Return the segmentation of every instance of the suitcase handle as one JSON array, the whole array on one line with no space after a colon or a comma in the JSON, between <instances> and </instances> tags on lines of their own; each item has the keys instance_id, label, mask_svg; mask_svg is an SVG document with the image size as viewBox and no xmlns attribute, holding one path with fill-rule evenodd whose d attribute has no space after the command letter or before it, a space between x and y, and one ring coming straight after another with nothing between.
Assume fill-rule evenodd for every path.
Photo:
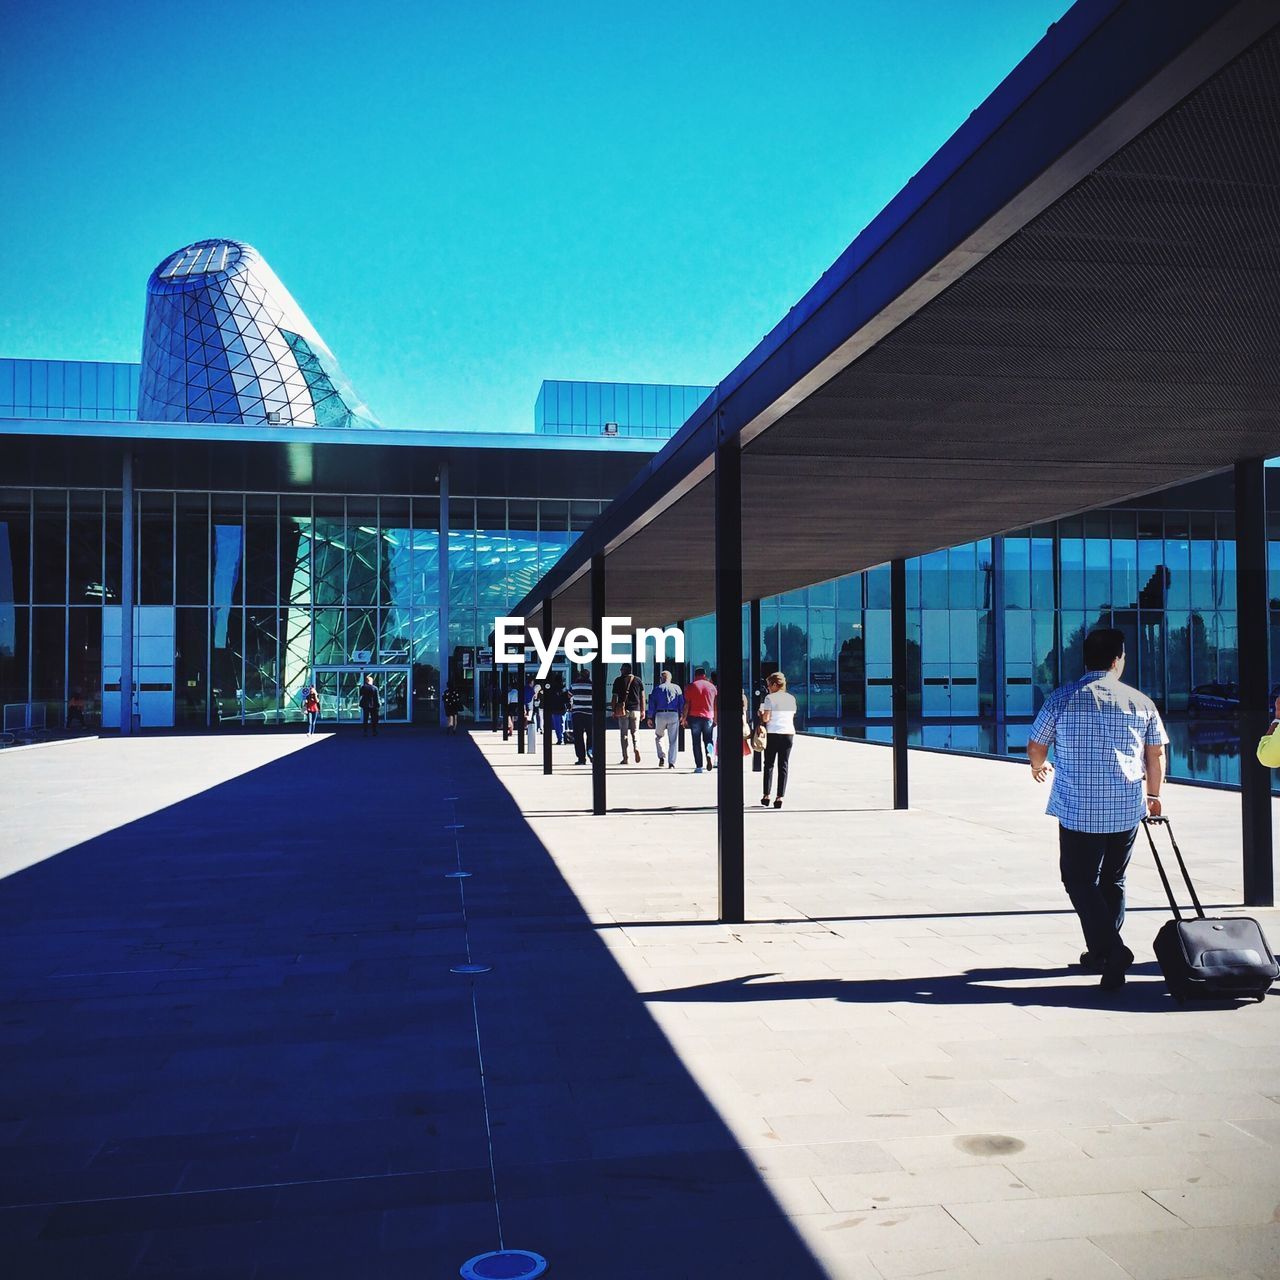
<instances>
[{"instance_id":1,"label":"suitcase handle","mask_svg":"<svg viewBox=\"0 0 1280 1280\"><path fill-rule=\"evenodd\" d=\"M1198 919L1206 919L1206 914L1201 904L1172 831L1172 827L1167 817L1144 817L1142 824L1146 833L1156 866L1175 920L1181 922L1183 918L1158 852L1151 830L1152 826L1164 826L1168 831L1171 844L1182 876L1188 890Z\"/></svg>"}]
</instances>

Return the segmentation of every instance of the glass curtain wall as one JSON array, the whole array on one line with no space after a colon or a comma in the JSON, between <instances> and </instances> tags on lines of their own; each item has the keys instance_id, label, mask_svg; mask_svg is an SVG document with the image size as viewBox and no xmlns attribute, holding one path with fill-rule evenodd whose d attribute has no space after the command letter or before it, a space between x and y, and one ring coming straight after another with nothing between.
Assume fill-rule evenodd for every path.
<instances>
[{"instance_id":1,"label":"glass curtain wall","mask_svg":"<svg viewBox=\"0 0 1280 1280\"><path fill-rule=\"evenodd\" d=\"M439 690L439 503L437 497L370 497L140 490L136 496L136 604L172 614L174 725L182 726L270 724L302 719L301 698L316 665L411 668L412 679L388 682L389 697L414 699L396 714L429 721L435 717ZM93 726L101 717L103 605L119 604L121 515L120 491L0 489L0 699L4 704L43 703L51 726L63 722L68 701L78 695ZM450 634L461 678L466 655L467 705L475 709L477 651L489 643L494 614L508 612L598 514L601 502L460 497L452 500L449 536Z\"/></svg>"},{"instance_id":2,"label":"glass curtain wall","mask_svg":"<svg viewBox=\"0 0 1280 1280\"><path fill-rule=\"evenodd\" d=\"M437 498L143 491L137 493L137 604L172 612L174 721L178 725L273 723L300 717L300 694L317 664L412 667L413 719L430 718L439 690L439 512ZM1231 697L1237 676L1234 525L1231 512L1115 509L915 558L908 566L910 714L926 721L990 721L1001 708L1009 722L1027 721L1059 682L1081 673L1083 635L1095 625L1116 625L1128 637L1127 679L1145 691L1173 718L1199 715L1212 697ZM119 604L122 501L118 489L0 489L0 701L44 704L49 725L61 723L68 702L78 695L92 724L100 714L104 605ZM883 566L762 601L762 663L786 672L807 726L886 720L891 716L889 571ZM487 716L492 672L482 660L495 614L508 612L600 512L601 502L461 496L450 501L449 566L451 678L461 681L471 710ZM1280 660L1280 518L1273 516L1269 586L1273 663ZM708 618L687 620L688 662L714 668L714 626ZM998 627L1004 650L1003 682L996 665Z\"/></svg>"},{"instance_id":3,"label":"glass curtain wall","mask_svg":"<svg viewBox=\"0 0 1280 1280\"><path fill-rule=\"evenodd\" d=\"M1236 680L1235 546L1233 513L1114 509L920 556L907 562L909 713L913 719L950 721L1032 718L1057 683L1082 674L1083 636L1097 626L1117 626L1128 637L1126 679L1149 694L1167 715L1195 714L1200 701L1194 691ZM892 711L889 569L886 565L761 601L764 669L783 669L806 722L816 726L890 719ZM1280 658L1280 519L1277 515L1272 532L1271 606L1273 663ZM686 633L692 660L714 666L714 620L706 617L689 621ZM997 666L997 628L1001 628L1004 647L1003 691ZM996 581L998 555L1004 566Z\"/></svg>"},{"instance_id":4,"label":"glass curtain wall","mask_svg":"<svg viewBox=\"0 0 1280 1280\"><path fill-rule=\"evenodd\" d=\"M136 421L140 367L137 363L118 363L0 358L0 417L56 419Z\"/></svg>"}]
</instances>

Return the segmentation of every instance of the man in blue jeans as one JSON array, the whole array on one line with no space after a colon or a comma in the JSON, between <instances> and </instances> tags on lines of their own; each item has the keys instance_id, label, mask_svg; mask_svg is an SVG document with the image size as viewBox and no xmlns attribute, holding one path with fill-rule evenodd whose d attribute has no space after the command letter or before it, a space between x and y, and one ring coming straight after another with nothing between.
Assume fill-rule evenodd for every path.
<instances>
[{"instance_id":1,"label":"man in blue jeans","mask_svg":"<svg viewBox=\"0 0 1280 1280\"><path fill-rule=\"evenodd\" d=\"M714 760L712 752L713 728L716 722L717 704L717 689L706 677L705 667L697 667L695 671L695 679L684 691L685 704L683 722L691 732L696 774L704 771L704 747L706 760L706 770L714 770Z\"/></svg>"},{"instance_id":2,"label":"man in blue jeans","mask_svg":"<svg viewBox=\"0 0 1280 1280\"><path fill-rule=\"evenodd\" d=\"M1087 948L1079 960L1086 971L1101 974L1101 988L1111 990L1122 986L1134 956L1120 938L1125 914L1125 875L1140 822L1146 816L1159 816L1167 735L1155 705L1142 693L1119 682L1125 666L1124 633L1113 628L1091 631L1084 641L1085 676L1054 691L1046 700L1032 727L1027 751L1035 781L1053 778L1047 813L1060 821L1060 876L1081 924ZM1049 746L1055 747L1056 768L1047 761Z\"/></svg>"}]
</instances>

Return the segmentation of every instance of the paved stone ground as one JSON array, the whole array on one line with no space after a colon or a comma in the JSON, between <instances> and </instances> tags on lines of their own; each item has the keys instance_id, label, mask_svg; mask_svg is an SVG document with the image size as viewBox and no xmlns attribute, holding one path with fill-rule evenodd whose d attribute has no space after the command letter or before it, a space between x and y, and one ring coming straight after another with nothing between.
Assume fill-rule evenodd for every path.
<instances>
[{"instance_id":1,"label":"paved stone ground","mask_svg":"<svg viewBox=\"0 0 1280 1280\"><path fill-rule=\"evenodd\" d=\"M915 811L888 812L888 753L872 746L801 740L788 809L749 812L749 926L715 925L713 777L613 767L610 818L584 815L590 783L565 750L553 779L486 732L474 740L387 732L380 736L165 738L77 743L0 759L0 1080L0 1256L5 1277L444 1277L498 1241L494 1181L506 1243L547 1253L551 1277L822 1276L1231 1277L1280 1275L1280 1004L1179 1012L1164 995L1146 946L1160 915L1136 910L1127 931L1142 964L1124 993L1108 998L1063 965L1081 945L1053 878L1052 827L1026 774L1008 765L912 753ZM1208 900L1239 901L1233 797L1177 787L1174 813ZM1131 895L1139 908L1158 905L1158 884L1140 858ZM448 972L469 953L494 970L473 980Z\"/></svg>"},{"instance_id":2,"label":"paved stone ground","mask_svg":"<svg viewBox=\"0 0 1280 1280\"><path fill-rule=\"evenodd\" d=\"M588 770L568 765L546 780L534 762L482 735L478 740L632 983L827 1275L842 1277L1170 1277L1280 1276L1280 1003L1180 1011L1165 994L1149 944L1166 910L1148 852L1140 846L1131 874L1128 938L1140 960L1124 992L1108 997L1069 964L1083 946L1056 876L1056 826L1042 814L1046 793L1015 765L912 752L912 812L891 811L890 753L879 747L801 738L795 750L792 791L782 812L758 808L759 775L747 776L748 926L716 925L714 777L653 768L609 765L611 817L590 817ZM1238 799L1230 793L1171 786L1169 812L1206 903L1239 904ZM1280 912L1257 912L1273 940L1280 936Z\"/></svg>"}]
</instances>

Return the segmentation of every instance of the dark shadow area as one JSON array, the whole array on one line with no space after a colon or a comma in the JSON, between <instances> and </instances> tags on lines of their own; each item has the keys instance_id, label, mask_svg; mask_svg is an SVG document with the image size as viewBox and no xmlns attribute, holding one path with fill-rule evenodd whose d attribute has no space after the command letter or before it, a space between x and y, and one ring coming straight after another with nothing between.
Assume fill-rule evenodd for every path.
<instances>
[{"instance_id":1,"label":"dark shadow area","mask_svg":"<svg viewBox=\"0 0 1280 1280\"><path fill-rule=\"evenodd\" d=\"M644 998L652 1002L695 1002L740 1003L791 1000L834 1000L861 1004L910 1003L929 1005L1009 1005L1023 1007L1122 1009L1132 1013L1162 1013L1178 1008L1217 1009L1239 1007L1239 1000L1194 1002L1178 1006L1169 995L1154 961L1132 966L1125 987L1111 992L1100 990L1096 976L1085 975L1079 968L1037 969L1006 967L973 969L960 974L912 978L854 980L830 979L770 982L760 980L778 976L768 972L735 979L647 993ZM1076 978L1070 984L1055 980L1072 975Z\"/></svg>"},{"instance_id":2,"label":"dark shadow area","mask_svg":"<svg viewBox=\"0 0 1280 1280\"><path fill-rule=\"evenodd\" d=\"M0 1272L13 1277L244 1277L248 1280L455 1276L464 1259L498 1246L475 1025L481 1029L494 1157L506 1244L544 1253L557 1280L746 1274L809 1278L825 1276L604 945L572 893L479 752L466 738L407 734L367 741L344 733L103 834L0 882ZM454 838L460 838L471 955L494 969L474 981L448 972L467 955Z\"/></svg>"}]
</instances>

